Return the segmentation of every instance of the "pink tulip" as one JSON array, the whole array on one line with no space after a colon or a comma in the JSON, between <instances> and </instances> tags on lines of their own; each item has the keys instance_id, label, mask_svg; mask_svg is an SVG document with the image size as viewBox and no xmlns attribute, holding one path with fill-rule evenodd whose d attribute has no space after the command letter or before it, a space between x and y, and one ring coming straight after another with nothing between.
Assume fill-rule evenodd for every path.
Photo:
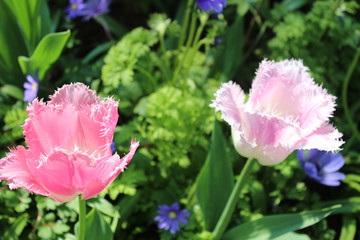
<instances>
[{"instance_id":1,"label":"pink tulip","mask_svg":"<svg viewBox=\"0 0 360 240\"><path fill-rule=\"evenodd\" d=\"M59 202L68 202L80 195L82 199L88 199L98 194L110 184L125 168L131 160L139 144L132 139L129 153L121 159L116 152L113 156L110 147L118 117L118 103L111 98L100 99L93 90L81 83L66 85L56 91L54 95L50 97L50 101L46 102L36 99L27 107L28 117L23 127L28 148L21 146L11 150L6 156L0 160L0 180L7 180L10 189L23 188L34 193L50 197Z\"/></svg>"},{"instance_id":2,"label":"pink tulip","mask_svg":"<svg viewBox=\"0 0 360 240\"><path fill-rule=\"evenodd\" d=\"M223 119L231 125L234 145L238 152L246 158L256 158L262 165L273 165L282 161L295 149L316 149L328 151L337 151L344 142L340 139L342 134L328 122L335 108L335 97L331 95L324 89L316 84L308 72L308 68L303 65L302 61L294 60L286 60L279 62L264 60L258 70L247 101L244 93L238 85L232 82L224 83L220 89L215 93L216 98L211 105L217 111L221 111Z\"/></svg>"}]
</instances>

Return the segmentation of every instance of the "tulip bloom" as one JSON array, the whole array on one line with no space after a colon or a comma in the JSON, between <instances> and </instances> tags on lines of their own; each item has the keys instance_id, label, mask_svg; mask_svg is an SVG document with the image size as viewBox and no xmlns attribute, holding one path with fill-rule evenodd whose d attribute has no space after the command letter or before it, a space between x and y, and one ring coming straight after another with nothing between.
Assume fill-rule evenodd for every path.
<instances>
[{"instance_id":1,"label":"tulip bloom","mask_svg":"<svg viewBox=\"0 0 360 240\"><path fill-rule=\"evenodd\" d=\"M286 60L279 62L264 60L260 65L255 78L247 101L243 90L236 84L232 82L224 83L220 89L215 93L216 98L211 105L217 111L221 111L223 119L231 125L234 145L238 152L245 157L256 158L262 165L274 165L284 160L294 149L317 149L327 151L337 151L344 142L340 139L342 134L328 122L335 108L335 97L331 95L324 89L316 84L308 72L308 68L303 65L302 61L294 60Z\"/></svg>"},{"instance_id":2,"label":"tulip bloom","mask_svg":"<svg viewBox=\"0 0 360 240\"><path fill-rule=\"evenodd\" d=\"M6 156L0 160L0 180L7 180L10 189L23 188L30 192L50 197L59 202L68 202L80 195L82 199L88 199L98 194L110 184L127 165L131 160L140 143L132 141L129 153L121 159L116 152L113 156L110 148L115 128L118 118L118 103L111 98L100 99L93 90L81 83L77 83L64 86L56 91L54 95L50 97L50 101L46 102L36 99L27 107L28 118L23 126L25 138L28 147L20 146L11 150Z\"/></svg>"}]
</instances>

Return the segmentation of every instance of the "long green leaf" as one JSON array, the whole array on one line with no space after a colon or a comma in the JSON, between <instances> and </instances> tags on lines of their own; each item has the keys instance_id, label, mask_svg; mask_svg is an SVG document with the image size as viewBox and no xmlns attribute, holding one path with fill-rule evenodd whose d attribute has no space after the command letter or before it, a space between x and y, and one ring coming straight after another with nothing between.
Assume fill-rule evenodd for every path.
<instances>
[{"instance_id":1,"label":"long green leaf","mask_svg":"<svg viewBox=\"0 0 360 240\"><path fill-rule=\"evenodd\" d=\"M105 240L113 240L113 233L109 225L104 219L104 218L101 213L98 212L96 208L93 208L88 214L86 218L86 228L85 239L88 240L100 240L98 239Z\"/></svg>"},{"instance_id":2,"label":"long green leaf","mask_svg":"<svg viewBox=\"0 0 360 240\"><path fill-rule=\"evenodd\" d=\"M23 75L21 73L20 68L17 61L17 57L20 55L27 54L27 49L21 32L18 27L16 18L4 0L0 0L0 65L0 77L1 83L11 83L20 86L22 82L18 79L23 79ZM20 0L19 4L22 2Z\"/></svg>"},{"instance_id":3,"label":"long green leaf","mask_svg":"<svg viewBox=\"0 0 360 240\"><path fill-rule=\"evenodd\" d=\"M355 236L357 227L357 223L355 217L349 215L345 215L343 218L343 223L339 240L351 240L355 239Z\"/></svg>"},{"instance_id":4,"label":"long green leaf","mask_svg":"<svg viewBox=\"0 0 360 240\"><path fill-rule=\"evenodd\" d=\"M22 70L23 74L33 74L37 69L39 72L39 78L42 79L49 68L59 57L67 41L70 36L70 30L66 31L57 33L51 33L45 36L40 42L36 48L33 55L29 59L28 57L20 56L18 60Z\"/></svg>"},{"instance_id":5,"label":"long green leaf","mask_svg":"<svg viewBox=\"0 0 360 240\"><path fill-rule=\"evenodd\" d=\"M278 237L284 234L310 226L316 223L325 218L336 211L341 209L343 207L341 205L337 205L330 208L320 209L301 213L283 214L267 216L253 221L247 222L236 227L228 231L221 240L259 240L270 239Z\"/></svg>"},{"instance_id":6,"label":"long green leaf","mask_svg":"<svg viewBox=\"0 0 360 240\"><path fill-rule=\"evenodd\" d=\"M206 228L209 231L213 230L225 206L233 187L233 175L231 162L227 155L225 140L218 122L215 122L212 138L211 148L209 154L196 182L196 193L197 199L204 217Z\"/></svg>"},{"instance_id":7,"label":"long green leaf","mask_svg":"<svg viewBox=\"0 0 360 240\"><path fill-rule=\"evenodd\" d=\"M24 95L23 92L23 90L18 87L14 85L7 84L3 86L0 89L1 94L4 94L15 98L19 100L22 100Z\"/></svg>"},{"instance_id":8,"label":"long green leaf","mask_svg":"<svg viewBox=\"0 0 360 240\"><path fill-rule=\"evenodd\" d=\"M38 30L36 27L37 21L36 21L40 14L40 0L23 0L21 1L5 0L9 7L12 11L17 20L17 22L21 31L29 52L32 52L32 47L36 45L38 34Z\"/></svg>"},{"instance_id":9,"label":"long green leaf","mask_svg":"<svg viewBox=\"0 0 360 240\"><path fill-rule=\"evenodd\" d=\"M311 240L311 239L308 235L304 234L299 234L294 232L291 232L287 233L278 237L270 239L273 240Z\"/></svg>"}]
</instances>

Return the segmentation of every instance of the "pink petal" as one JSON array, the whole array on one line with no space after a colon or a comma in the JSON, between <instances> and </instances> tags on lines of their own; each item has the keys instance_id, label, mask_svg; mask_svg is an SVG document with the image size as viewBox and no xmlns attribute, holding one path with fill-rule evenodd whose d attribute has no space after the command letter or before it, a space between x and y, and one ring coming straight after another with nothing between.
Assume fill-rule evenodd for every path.
<instances>
[{"instance_id":1,"label":"pink petal","mask_svg":"<svg viewBox=\"0 0 360 240\"><path fill-rule=\"evenodd\" d=\"M276 147L269 145L255 145L251 144L241 136L243 135L232 127L232 136L234 145L239 154L247 158L254 158L258 160L262 165L273 165L281 162L294 150L288 149L280 145Z\"/></svg>"},{"instance_id":2,"label":"pink petal","mask_svg":"<svg viewBox=\"0 0 360 240\"><path fill-rule=\"evenodd\" d=\"M277 63L273 61L264 60L260 65L252 85L249 99L249 103L254 111L269 115L281 117L286 121L295 123L305 131L309 133L319 127L323 122L328 120L332 115L335 105L335 97L329 94L322 88L316 84L308 72L308 68L303 65L302 61L294 60L285 60Z\"/></svg>"},{"instance_id":3,"label":"pink petal","mask_svg":"<svg viewBox=\"0 0 360 240\"><path fill-rule=\"evenodd\" d=\"M7 180L10 189L23 188L33 193L40 194L45 196L49 196L50 194L44 187L39 184L36 177L30 172L29 167L36 167L37 162L32 159L31 158L23 146L20 146L15 149L11 149L9 153L6 156L6 157L0 160L0 180Z\"/></svg>"},{"instance_id":4,"label":"pink petal","mask_svg":"<svg viewBox=\"0 0 360 240\"><path fill-rule=\"evenodd\" d=\"M89 106L96 103L99 99L100 98L96 96L96 92L90 89L85 85L81 83L75 83L73 84L65 85L61 88L57 90L53 96L50 96L51 102L50 100L49 104L58 105L56 104L72 105L77 109L78 109L84 106Z\"/></svg>"},{"instance_id":5,"label":"pink petal","mask_svg":"<svg viewBox=\"0 0 360 240\"><path fill-rule=\"evenodd\" d=\"M80 159L74 156L59 150L60 151L55 151L45 159L39 167L30 168L30 170L37 180L47 191L51 193L51 197L60 202L65 202L70 201L76 198L81 192L82 183L82 179L79 175L77 170L81 167L85 167L91 163L85 163Z\"/></svg>"},{"instance_id":6,"label":"pink petal","mask_svg":"<svg viewBox=\"0 0 360 240\"><path fill-rule=\"evenodd\" d=\"M328 123L323 123L318 129L305 138L300 142L299 143L298 148L303 149L311 149L315 148L320 150L329 151L338 151L340 150L340 146L344 143L341 139L342 135L339 131L330 124Z\"/></svg>"},{"instance_id":7,"label":"pink petal","mask_svg":"<svg viewBox=\"0 0 360 240\"><path fill-rule=\"evenodd\" d=\"M73 106L62 107L61 105L55 106L51 105L47 105L43 102L36 99L27 107L28 116L23 127L24 131L25 139L28 144L28 147L34 152L38 153L37 159L41 154L46 155L51 153L54 148L64 146L69 140L75 131L76 130L78 121L77 114Z\"/></svg>"},{"instance_id":8,"label":"pink petal","mask_svg":"<svg viewBox=\"0 0 360 240\"><path fill-rule=\"evenodd\" d=\"M35 100L27 109L29 116L23 128L29 148L36 152L46 155L50 154L54 148L58 147L69 150L82 152L99 157L104 154L108 154L114 131L118 118L118 103L111 98L89 105L84 105L77 110L74 105L58 105L48 104ZM60 97L59 93L57 96Z\"/></svg>"},{"instance_id":9,"label":"pink petal","mask_svg":"<svg viewBox=\"0 0 360 240\"><path fill-rule=\"evenodd\" d=\"M240 112L244 105L245 96L242 90L238 85L231 81L227 83L223 83L221 87L215 94L216 98L210 106L215 108L216 111L221 111L222 115L222 118L226 121L233 127L239 131L241 131L241 119Z\"/></svg>"},{"instance_id":10,"label":"pink petal","mask_svg":"<svg viewBox=\"0 0 360 240\"><path fill-rule=\"evenodd\" d=\"M123 172L126 167L132 159L140 143L132 140L130 148L130 152L120 159L117 153L112 156L111 158L102 160L97 163L92 172L89 172L89 176L91 176L93 182L89 182L85 186L83 193L82 199L86 199L92 197L96 195L105 188L112 183L117 176L122 172ZM94 183L100 184L98 188ZM99 191L97 191L101 188L100 186L104 187Z\"/></svg>"}]
</instances>

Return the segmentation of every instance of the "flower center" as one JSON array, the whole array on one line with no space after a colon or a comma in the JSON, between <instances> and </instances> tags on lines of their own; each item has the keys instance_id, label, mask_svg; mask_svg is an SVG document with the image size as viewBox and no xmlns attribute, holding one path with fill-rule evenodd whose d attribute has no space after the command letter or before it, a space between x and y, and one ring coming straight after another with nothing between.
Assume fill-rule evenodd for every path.
<instances>
[{"instance_id":1,"label":"flower center","mask_svg":"<svg viewBox=\"0 0 360 240\"><path fill-rule=\"evenodd\" d=\"M37 85L39 84L35 83L32 83L32 86L31 86L33 90L37 90Z\"/></svg>"},{"instance_id":2,"label":"flower center","mask_svg":"<svg viewBox=\"0 0 360 240\"><path fill-rule=\"evenodd\" d=\"M177 214L173 211L172 210L169 214L170 219L172 219L176 218Z\"/></svg>"},{"instance_id":3,"label":"flower center","mask_svg":"<svg viewBox=\"0 0 360 240\"><path fill-rule=\"evenodd\" d=\"M76 4L72 4L71 7L72 10L77 10L78 9L78 5Z\"/></svg>"}]
</instances>

